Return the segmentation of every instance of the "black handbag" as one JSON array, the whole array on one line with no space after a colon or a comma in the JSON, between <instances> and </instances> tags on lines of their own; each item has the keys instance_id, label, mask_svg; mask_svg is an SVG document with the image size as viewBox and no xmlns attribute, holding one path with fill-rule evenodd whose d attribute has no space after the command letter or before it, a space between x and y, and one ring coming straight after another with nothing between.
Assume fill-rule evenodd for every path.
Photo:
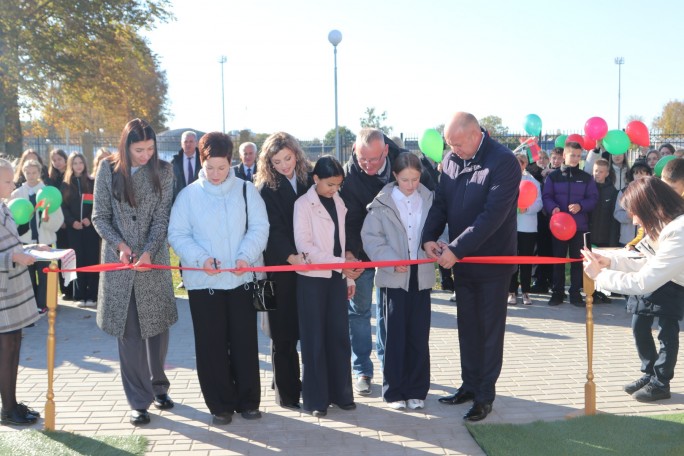
<instances>
[{"instance_id":1,"label":"black handbag","mask_svg":"<svg viewBox=\"0 0 684 456\"><path fill-rule=\"evenodd\" d=\"M684 287L672 281L669 281L654 291L645 295L633 296L629 296L627 304L627 310L631 313L650 316L661 316L675 318L681 321L684 316Z\"/></svg>"},{"instance_id":2,"label":"black handbag","mask_svg":"<svg viewBox=\"0 0 684 456\"><path fill-rule=\"evenodd\" d=\"M252 294L252 304L256 311L261 312L276 310L277 306L276 298L275 294L276 290L275 281L269 279L267 273L267 279L261 280L257 279L256 273L252 271L252 282L244 285L246 290L251 290ZM243 196L245 203L245 211L246 215L245 232L248 230L248 221L249 217L248 212L248 207L246 195L246 181L243 185Z\"/></svg>"}]
</instances>

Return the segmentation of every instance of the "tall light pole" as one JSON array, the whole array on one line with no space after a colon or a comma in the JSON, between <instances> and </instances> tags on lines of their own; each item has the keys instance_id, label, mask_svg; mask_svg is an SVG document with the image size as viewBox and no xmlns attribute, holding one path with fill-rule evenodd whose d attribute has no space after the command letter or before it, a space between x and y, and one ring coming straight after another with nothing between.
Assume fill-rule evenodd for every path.
<instances>
[{"instance_id":1,"label":"tall light pole","mask_svg":"<svg viewBox=\"0 0 684 456\"><path fill-rule=\"evenodd\" d=\"M620 129L621 121L621 67L624 63L624 57L616 57L614 60L615 64L618 65L618 70L619 68L618 74L619 76L618 83L618 129Z\"/></svg>"},{"instance_id":2,"label":"tall light pole","mask_svg":"<svg viewBox=\"0 0 684 456\"><path fill-rule=\"evenodd\" d=\"M342 35L340 31L336 30L329 31L328 38L329 42L333 45L334 49L334 86L335 108L335 129L336 151L336 156L338 160L341 160L340 140L339 134L338 115L338 107L337 84L337 45L342 41Z\"/></svg>"},{"instance_id":3,"label":"tall light pole","mask_svg":"<svg viewBox=\"0 0 684 456\"><path fill-rule=\"evenodd\" d=\"M224 134L226 130L225 127L225 106L224 83L224 65L227 60L226 56L221 56L218 61L221 65L221 83L222 105L222 131Z\"/></svg>"}]
</instances>

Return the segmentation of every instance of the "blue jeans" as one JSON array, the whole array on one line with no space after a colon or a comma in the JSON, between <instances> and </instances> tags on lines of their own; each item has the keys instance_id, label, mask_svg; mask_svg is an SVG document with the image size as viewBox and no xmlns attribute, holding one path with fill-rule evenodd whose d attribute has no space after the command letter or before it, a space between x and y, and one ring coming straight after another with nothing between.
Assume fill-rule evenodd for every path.
<instances>
[{"instance_id":1,"label":"blue jeans","mask_svg":"<svg viewBox=\"0 0 684 456\"><path fill-rule=\"evenodd\" d=\"M356 289L354 298L348 301L349 327L349 331L352 353L351 355L353 372L356 377L361 376L372 378L373 374L373 365L370 357L372 349L371 324L371 316L372 294L375 273L374 269L370 268L365 270L356 280Z\"/></svg>"}]
</instances>

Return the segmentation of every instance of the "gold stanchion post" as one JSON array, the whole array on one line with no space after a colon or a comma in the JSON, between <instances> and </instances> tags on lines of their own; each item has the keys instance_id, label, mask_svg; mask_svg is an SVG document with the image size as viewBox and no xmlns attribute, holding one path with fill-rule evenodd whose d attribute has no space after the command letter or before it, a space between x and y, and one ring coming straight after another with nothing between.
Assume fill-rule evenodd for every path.
<instances>
[{"instance_id":1,"label":"gold stanchion post","mask_svg":"<svg viewBox=\"0 0 684 456\"><path fill-rule=\"evenodd\" d=\"M596 415L596 386L594 382L593 365L593 339L594 329L593 306L593 296L595 289L595 285L594 280L589 277L584 271L583 274L583 288L586 294L586 325L587 347L587 381L585 384L585 415Z\"/></svg>"},{"instance_id":2,"label":"gold stanchion post","mask_svg":"<svg viewBox=\"0 0 684 456\"><path fill-rule=\"evenodd\" d=\"M57 262L51 262L47 276L47 296L48 318L47 353L47 362L48 384L47 399L45 407L44 428L51 431L55 431L55 408L53 386L55 351L55 321L56 317L58 285L57 266Z\"/></svg>"}]
</instances>

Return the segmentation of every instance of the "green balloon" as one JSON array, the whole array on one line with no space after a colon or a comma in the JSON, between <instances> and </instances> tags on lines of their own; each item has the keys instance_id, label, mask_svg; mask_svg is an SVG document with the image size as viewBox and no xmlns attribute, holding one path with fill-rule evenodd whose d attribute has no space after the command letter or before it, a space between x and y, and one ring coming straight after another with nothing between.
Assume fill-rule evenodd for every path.
<instances>
[{"instance_id":1,"label":"green balloon","mask_svg":"<svg viewBox=\"0 0 684 456\"><path fill-rule=\"evenodd\" d=\"M620 130L610 130L602 140L603 147L611 154L615 155L619 155L625 153L629 149L631 142L628 135L624 131Z\"/></svg>"},{"instance_id":2,"label":"green balloon","mask_svg":"<svg viewBox=\"0 0 684 456\"><path fill-rule=\"evenodd\" d=\"M542 126L542 120L538 115L534 114L530 114L526 116L524 124L524 128L528 135L534 136L538 136L541 132Z\"/></svg>"},{"instance_id":3,"label":"green balloon","mask_svg":"<svg viewBox=\"0 0 684 456\"><path fill-rule=\"evenodd\" d=\"M39 190L36 196L37 205L42 211L45 206L49 206L48 213L51 214L59 209L62 203L62 196L60 191L56 187L50 186L46 186ZM40 205L37 204L44 200Z\"/></svg>"},{"instance_id":4,"label":"green balloon","mask_svg":"<svg viewBox=\"0 0 684 456\"><path fill-rule=\"evenodd\" d=\"M436 129L426 129L419 141L419 148L425 155L437 163L441 163L444 147L444 143L441 135Z\"/></svg>"},{"instance_id":5,"label":"green balloon","mask_svg":"<svg viewBox=\"0 0 684 456\"><path fill-rule=\"evenodd\" d=\"M663 169L668 162L677 158L676 156L672 155L668 155L659 159L654 168L654 173L657 177L661 177L661 176Z\"/></svg>"},{"instance_id":6,"label":"green balloon","mask_svg":"<svg viewBox=\"0 0 684 456\"><path fill-rule=\"evenodd\" d=\"M569 135L559 135L555 140L554 146L556 147L563 148L565 147L565 143L568 136Z\"/></svg>"},{"instance_id":7,"label":"green balloon","mask_svg":"<svg viewBox=\"0 0 684 456\"><path fill-rule=\"evenodd\" d=\"M18 198L10 201L8 204L10 211L14 220L17 225L22 225L28 223L33 216L34 208L32 204L29 200L22 198Z\"/></svg>"}]
</instances>

